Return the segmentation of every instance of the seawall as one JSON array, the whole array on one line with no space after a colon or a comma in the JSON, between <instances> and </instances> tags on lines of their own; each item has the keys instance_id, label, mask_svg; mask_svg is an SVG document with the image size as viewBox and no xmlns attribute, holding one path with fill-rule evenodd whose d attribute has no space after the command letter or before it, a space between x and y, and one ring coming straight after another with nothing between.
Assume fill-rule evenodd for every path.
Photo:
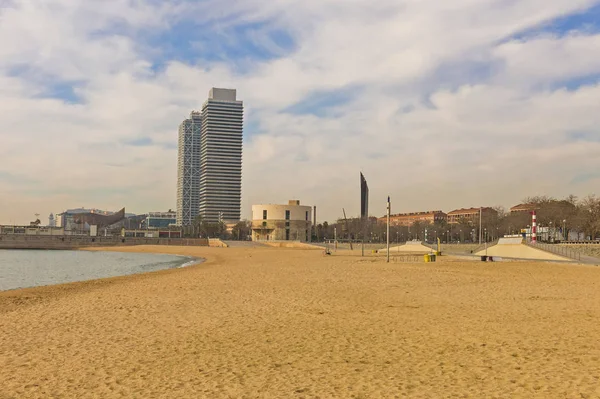
<instances>
[{"instance_id":1,"label":"seawall","mask_svg":"<svg viewBox=\"0 0 600 399\"><path fill-rule=\"evenodd\" d=\"M43 236L21 235L0 235L0 249L41 249L64 250L76 249L86 247L134 246L137 245L162 245L185 246L209 246L208 239L167 238L144 238L122 237L101 237L79 236Z\"/></svg>"}]
</instances>

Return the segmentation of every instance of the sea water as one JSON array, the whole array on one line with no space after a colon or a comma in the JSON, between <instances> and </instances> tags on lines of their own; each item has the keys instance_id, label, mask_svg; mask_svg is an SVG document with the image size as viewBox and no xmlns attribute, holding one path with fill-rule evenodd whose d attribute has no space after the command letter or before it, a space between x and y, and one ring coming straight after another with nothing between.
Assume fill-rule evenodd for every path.
<instances>
[{"instance_id":1,"label":"sea water","mask_svg":"<svg viewBox=\"0 0 600 399\"><path fill-rule=\"evenodd\" d=\"M0 250L0 291L21 288L56 284L148 272L158 270L182 267L196 262L194 258L172 255L136 253L102 252L73 251L35 250Z\"/></svg>"}]
</instances>

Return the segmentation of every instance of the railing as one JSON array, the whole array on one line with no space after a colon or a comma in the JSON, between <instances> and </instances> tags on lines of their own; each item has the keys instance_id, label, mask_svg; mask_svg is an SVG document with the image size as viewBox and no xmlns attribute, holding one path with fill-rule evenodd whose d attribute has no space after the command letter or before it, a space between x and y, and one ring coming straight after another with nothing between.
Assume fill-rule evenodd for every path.
<instances>
[{"instance_id":1,"label":"railing","mask_svg":"<svg viewBox=\"0 0 600 399\"><path fill-rule=\"evenodd\" d=\"M532 247L539 249L561 256L575 260L581 261L581 252L573 250L566 246L551 244L527 242L526 244Z\"/></svg>"}]
</instances>

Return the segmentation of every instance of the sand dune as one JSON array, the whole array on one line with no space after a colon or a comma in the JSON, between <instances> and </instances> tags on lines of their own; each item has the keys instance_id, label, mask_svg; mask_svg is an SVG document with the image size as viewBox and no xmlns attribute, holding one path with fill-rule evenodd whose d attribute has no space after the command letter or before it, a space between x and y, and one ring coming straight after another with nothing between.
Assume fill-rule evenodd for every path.
<instances>
[{"instance_id":1,"label":"sand dune","mask_svg":"<svg viewBox=\"0 0 600 399\"><path fill-rule=\"evenodd\" d=\"M323 256L321 251L266 248L196 248L149 247L124 250L161 251L206 257L205 264L188 268L97 281L0 293L0 398L329 398L458 397L589 398L600 397L600 269L592 267L524 262L506 263L450 262L403 264L385 264L383 257Z\"/></svg>"}]
</instances>

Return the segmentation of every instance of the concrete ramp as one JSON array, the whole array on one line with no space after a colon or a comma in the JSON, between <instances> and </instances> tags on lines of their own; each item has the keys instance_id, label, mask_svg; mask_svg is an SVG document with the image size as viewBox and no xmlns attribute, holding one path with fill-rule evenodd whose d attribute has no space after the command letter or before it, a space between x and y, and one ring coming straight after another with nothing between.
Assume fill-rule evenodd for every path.
<instances>
[{"instance_id":1,"label":"concrete ramp","mask_svg":"<svg viewBox=\"0 0 600 399\"><path fill-rule=\"evenodd\" d=\"M420 241L411 241L403 245L392 247L390 247L390 254L394 252L403 253L417 253L426 254L431 252L434 250L430 247L425 245ZM387 248L378 250L378 253L387 253Z\"/></svg>"},{"instance_id":2,"label":"concrete ramp","mask_svg":"<svg viewBox=\"0 0 600 399\"><path fill-rule=\"evenodd\" d=\"M521 238L508 238L507 240L519 240L518 244L508 243L510 242L499 243L496 245L488 248L486 254L486 250L479 251L475 254L481 257L485 255L495 257L519 259L525 259L549 261L571 261L573 260L523 244Z\"/></svg>"},{"instance_id":3,"label":"concrete ramp","mask_svg":"<svg viewBox=\"0 0 600 399\"><path fill-rule=\"evenodd\" d=\"M523 238L521 237L502 237L504 238L499 238L497 245L514 245L523 244Z\"/></svg>"}]
</instances>

